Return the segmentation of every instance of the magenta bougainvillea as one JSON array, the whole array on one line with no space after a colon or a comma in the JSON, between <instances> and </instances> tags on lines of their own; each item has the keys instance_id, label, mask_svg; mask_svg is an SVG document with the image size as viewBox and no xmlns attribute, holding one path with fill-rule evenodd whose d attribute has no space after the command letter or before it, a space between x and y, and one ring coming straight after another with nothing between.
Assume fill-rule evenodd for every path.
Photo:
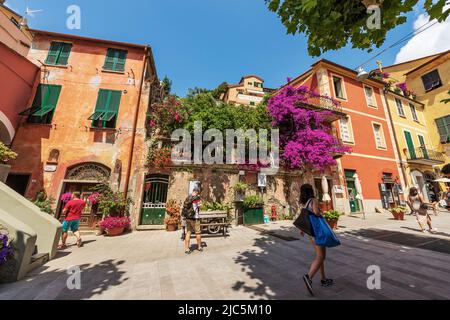
<instances>
[{"instance_id":1,"label":"magenta bougainvillea","mask_svg":"<svg viewBox=\"0 0 450 320\"><path fill-rule=\"evenodd\" d=\"M282 162L291 169L301 169L310 168L322 171L331 166L335 165L336 161L334 155L340 153L346 153L351 151L351 149L342 145L338 139L332 133L331 125L325 120L333 111L323 110L313 110L308 108L302 107L302 104L310 104L310 101L322 101L314 98L324 98L336 105L339 103L328 97L324 97L304 86L298 88L288 85L275 96L269 99L268 108L269 113L273 119L273 126L280 128L280 150L282 151L280 155Z\"/></svg>"}]
</instances>

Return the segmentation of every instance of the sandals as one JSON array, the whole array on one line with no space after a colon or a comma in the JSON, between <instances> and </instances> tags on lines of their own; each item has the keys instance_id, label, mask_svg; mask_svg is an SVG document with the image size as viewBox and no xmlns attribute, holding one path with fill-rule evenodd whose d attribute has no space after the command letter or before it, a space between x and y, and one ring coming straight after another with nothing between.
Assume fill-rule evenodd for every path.
<instances>
[{"instance_id":1,"label":"sandals","mask_svg":"<svg viewBox=\"0 0 450 320\"><path fill-rule=\"evenodd\" d=\"M76 242L78 248L82 247L82 239L77 240L77 244Z\"/></svg>"},{"instance_id":2,"label":"sandals","mask_svg":"<svg viewBox=\"0 0 450 320\"><path fill-rule=\"evenodd\" d=\"M186 255L189 255L193 252L189 249L186 249L185 252Z\"/></svg>"},{"instance_id":3,"label":"sandals","mask_svg":"<svg viewBox=\"0 0 450 320\"><path fill-rule=\"evenodd\" d=\"M326 280L321 280L321 286L324 287L332 287L330 286L334 285L334 280L332 279L324 279Z\"/></svg>"},{"instance_id":4,"label":"sandals","mask_svg":"<svg viewBox=\"0 0 450 320\"><path fill-rule=\"evenodd\" d=\"M60 244L62 245L58 245L58 250L63 250L67 249L67 246L64 244Z\"/></svg>"},{"instance_id":5,"label":"sandals","mask_svg":"<svg viewBox=\"0 0 450 320\"><path fill-rule=\"evenodd\" d=\"M303 276L303 279L305 283L306 287L309 292L311 296L314 296L314 293L312 287L312 281L307 274Z\"/></svg>"}]
</instances>

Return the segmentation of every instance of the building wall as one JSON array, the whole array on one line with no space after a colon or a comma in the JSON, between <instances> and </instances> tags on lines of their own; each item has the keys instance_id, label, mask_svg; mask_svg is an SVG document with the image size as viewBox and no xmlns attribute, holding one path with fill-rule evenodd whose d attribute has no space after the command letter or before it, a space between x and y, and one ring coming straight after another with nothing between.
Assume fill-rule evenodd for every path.
<instances>
[{"instance_id":1,"label":"building wall","mask_svg":"<svg viewBox=\"0 0 450 320\"><path fill-rule=\"evenodd\" d=\"M140 82L143 70L145 53L143 48L113 45L101 42L90 41L73 38L58 38L42 34L36 36L28 58L33 61L45 61L51 41L70 41L73 45L72 50L67 67L44 66L40 83L61 85L62 89L51 125L39 125L26 123L24 118L12 148L20 155L13 163L12 173L32 174L26 197L33 197L43 188L49 196L59 199L68 168L84 163L99 163L109 168L112 173L110 182L114 188L124 191L130 152L134 153L132 168L133 179L130 184L130 194L133 199L140 197L145 171L145 156L146 152L145 139L145 121L149 103L150 87L148 83L144 84L138 117L136 144L131 151L134 118L138 108ZM91 128L91 121L87 119L94 113L99 89L121 90L123 92L115 130ZM110 47L128 50L125 72L119 73L102 71L106 50ZM50 153L55 149L59 151L59 158L55 172L45 172L44 168L49 162Z\"/></svg>"},{"instance_id":2,"label":"building wall","mask_svg":"<svg viewBox=\"0 0 450 320\"><path fill-rule=\"evenodd\" d=\"M406 76L406 82L410 90L411 90L417 93L419 101L426 105L426 114L425 112L431 142L436 149L446 155L446 163L450 163L450 144L441 144L439 135L435 120L450 114L450 104L444 104L441 100L449 98L448 92L450 89L450 52L437 60L430 63L419 70L412 73ZM442 86L429 92L425 92L421 76L436 69L437 69L442 82Z\"/></svg>"},{"instance_id":3,"label":"building wall","mask_svg":"<svg viewBox=\"0 0 450 320\"><path fill-rule=\"evenodd\" d=\"M366 99L362 83L358 82L353 74L349 75L347 71L333 67L316 69L315 79L308 81L321 93L332 97L340 101L343 111L350 118L352 141L343 143L352 148L352 153L344 155L338 162L341 185L347 187L345 176L345 170L355 170L361 182L364 200L363 204L365 212L373 212L376 207L381 207L381 197L379 184L383 183L383 173L391 173L398 184L402 184L393 137L392 128L389 121L385 102L383 100L382 85L372 82L365 82L364 85L370 86L373 90L376 103L375 107L369 106ZM382 125L385 144L385 148L377 148L373 127L374 123ZM333 84L333 76L342 77L344 86L344 99L337 98ZM340 125L338 120L335 124L337 131L340 135ZM351 209L346 203L346 212ZM348 191L346 187L346 196L348 200Z\"/></svg>"},{"instance_id":4,"label":"building wall","mask_svg":"<svg viewBox=\"0 0 450 320\"><path fill-rule=\"evenodd\" d=\"M27 59L1 42L0 43L0 86L1 90L0 99L0 140L8 145L11 143L18 127L20 118L19 113L27 108L35 88L39 79L39 67L36 66Z\"/></svg>"},{"instance_id":5,"label":"building wall","mask_svg":"<svg viewBox=\"0 0 450 320\"><path fill-rule=\"evenodd\" d=\"M224 97L224 103L233 103L239 105L249 105L252 100L255 104L259 104L262 100L264 96L264 92L263 88L253 86L253 82L258 82L264 84L264 81L261 81L261 79L251 76L253 77L245 77L241 83L237 85L230 86L227 92ZM242 90L247 91L247 90L256 91L258 96L251 96L249 99L251 100L243 99L241 96L240 98L238 90Z\"/></svg>"},{"instance_id":6,"label":"building wall","mask_svg":"<svg viewBox=\"0 0 450 320\"><path fill-rule=\"evenodd\" d=\"M14 17L14 19L18 20L20 16L14 15L9 9L5 9L0 3L0 42L4 44L22 56L26 57L31 46L31 36L29 32L22 28L23 29L18 28L15 24L11 22L11 18Z\"/></svg>"}]
</instances>

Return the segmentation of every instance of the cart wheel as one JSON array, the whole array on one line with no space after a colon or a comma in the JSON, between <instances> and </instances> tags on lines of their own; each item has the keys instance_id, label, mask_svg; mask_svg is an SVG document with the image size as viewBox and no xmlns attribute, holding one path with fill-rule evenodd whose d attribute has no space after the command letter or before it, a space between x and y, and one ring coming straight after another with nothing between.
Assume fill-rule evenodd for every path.
<instances>
[{"instance_id":1,"label":"cart wheel","mask_svg":"<svg viewBox=\"0 0 450 320\"><path fill-rule=\"evenodd\" d=\"M211 234L218 234L220 232L221 228L220 224L216 221L211 221L210 223L214 225L212 225L208 226L208 232ZM215 225L213 224L217 224L218 225Z\"/></svg>"}]
</instances>

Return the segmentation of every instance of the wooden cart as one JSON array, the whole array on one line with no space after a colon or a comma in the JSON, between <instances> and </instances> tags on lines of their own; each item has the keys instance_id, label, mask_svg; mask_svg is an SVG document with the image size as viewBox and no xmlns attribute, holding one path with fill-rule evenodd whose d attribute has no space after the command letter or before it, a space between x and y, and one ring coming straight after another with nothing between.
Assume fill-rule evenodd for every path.
<instances>
[{"instance_id":1,"label":"wooden cart","mask_svg":"<svg viewBox=\"0 0 450 320\"><path fill-rule=\"evenodd\" d=\"M214 235L216 235L222 232L223 236L227 236L229 223L227 220L228 216L227 212L223 211L209 211L207 212L200 212L200 217L202 232L208 233Z\"/></svg>"}]
</instances>

